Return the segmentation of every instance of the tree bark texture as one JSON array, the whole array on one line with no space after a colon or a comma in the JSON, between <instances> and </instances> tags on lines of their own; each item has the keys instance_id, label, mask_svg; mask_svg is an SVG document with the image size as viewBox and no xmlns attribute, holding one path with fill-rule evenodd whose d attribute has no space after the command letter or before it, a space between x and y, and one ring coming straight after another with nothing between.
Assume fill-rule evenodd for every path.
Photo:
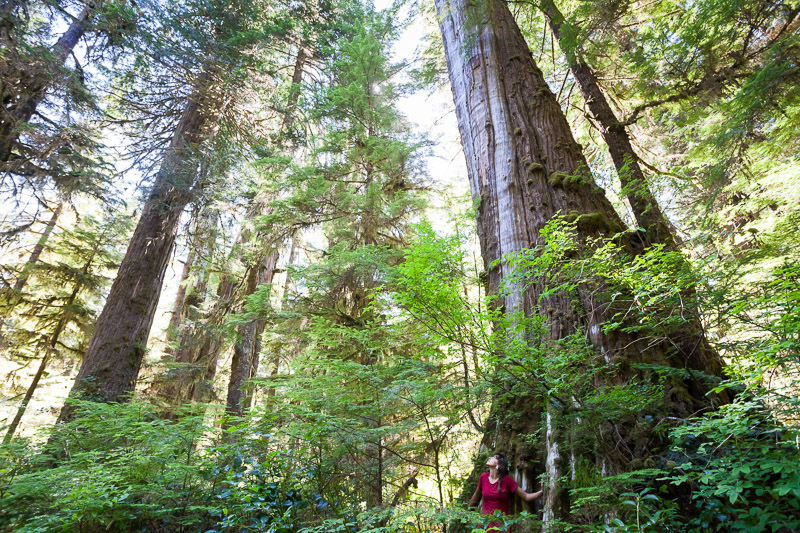
<instances>
[{"instance_id":1,"label":"tree bark texture","mask_svg":"<svg viewBox=\"0 0 800 533\"><path fill-rule=\"evenodd\" d=\"M182 212L191 199L198 166L197 150L203 142L212 137L221 112L212 95L211 75L206 73L200 76L174 133L129 245L96 326L70 395L80 395L103 401L123 401L134 391L161 289L165 272L177 233ZM72 410L67 404L58 420L63 421L71 418Z\"/></svg>"},{"instance_id":2,"label":"tree bark texture","mask_svg":"<svg viewBox=\"0 0 800 533\"><path fill-rule=\"evenodd\" d=\"M552 32L564 52L573 75L607 145L619 177L625 197L629 200L633 214L639 227L645 229L644 240L646 244L662 243L668 246L673 246L675 242L671 227L650 188L636 154L633 149L630 138L625 126L618 120L599 84L594 72L577 51L571 49L563 44L562 33L566 20L553 0L542 0L539 5L546 17Z\"/></svg>"},{"instance_id":3,"label":"tree bark texture","mask_svg":"<svg viewBox=\"0 0 800 533\"><path fill-rule=\"evenodd\" d=\"M229 416L241 417L246 407L245 399L246 395L245 385L248 380L255 376L257 369L259 339L264 330L266 324L263 319L255 318L240 326L237 331L239 338L234 347L231 372L226 401L226 411ZM256 266L251 268L247 275L246 290L248 295L253 294L261 284L272 284L279 255L277 251L272 252Z\"/></svg>"},{"instance_id":4,"label":"tree bark texture","mask_svg":"<svg viewBox=\"0 0 800 533\"><path fill-rule=\"evenodd\" d=\"M488 294L496 295L511 269L503 257L542 243L540 231L557 213L575 215L579 242L600 234L612 235L625 227L600 187L595 184L579 145L575 142L565 116L542 76L508 7L503 1L436 0L457 116L472 192L478 204L478 230L488 281ZM554 404L528 399L519 403L493 406L493 422L488 423L484 447L507 453L514 476L526 486L545 470L550 480L544 488L544 521L568 517L568 495L554 482L569 472L568 467L579 457L596 464L599 471L609 474L625 470L633 458L647 456L655 438L649 428L627 428L622 448L616 436L591 427L585 430L601 434L606 441L598 442L594 451L571 448L553 419ZM536 280L525 290L506 286L501 303L506 313L521 312L528 316L536 310L548 321L548 338L558 341L583 326L591 343L607 362L619 362L619 373L610 379L621 385L638 374L630 369L630 363L662 364L720 375L720 359L696 335L685 344L693 350L670 355L663 344L649 348L647 341L619 331L603 334L601 326L613 316L598 296L598 287L578 289L576 304L569 297L556 295L539 302L545 286ZM698 382L685 383L675 378L665 389L671 416L684 417L709 406L708 388ZM525 449L517 439L520 434L531 434L544 429L544 440L533 449ZM595 376L598 387L608 382L608 377Z\"/></svg>"},{"instance_id":5,"label":"tree bark texture","mask_svg":"<svg viewBox=\"0 0 800 533\"><path fill-rule=\"evenodd\" d=\"M9 75L6 68L2 70L3 78L0 82L0 98L3 102L2 113L0 117L0 161L8 162L19 137L19 126L30 121L39 105L57 78L49 71L46 63L40 62L37 68L27 68L19 75ZM52 48L51 52L55 65L63 66L79 41L86 32L94 15L98 11L100 2L96 5L90 1Z\"/></svg>"}]
</instances>

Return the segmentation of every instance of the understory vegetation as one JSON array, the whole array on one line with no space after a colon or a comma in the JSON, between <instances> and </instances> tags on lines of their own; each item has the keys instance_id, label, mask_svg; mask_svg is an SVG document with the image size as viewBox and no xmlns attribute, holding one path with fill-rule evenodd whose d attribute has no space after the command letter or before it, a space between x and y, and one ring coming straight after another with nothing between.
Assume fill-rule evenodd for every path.
<instances>
[{"instance_id":1,"label":"understory vegetation","mask_svg":"<svg viewBox=\"0 0 800 533\"><path fill-rule=\"evenodd\" d=\"M0 4L0 396L0 532L390 533L800 531L800 134L800 3L780 0L474 2L466 0L403 2L243 0L21 0ZM511 497L511 514L486 515L467 504L489 457L501 452L522 491L544 493L530 504Z\"/></svg>"}]
</instances>

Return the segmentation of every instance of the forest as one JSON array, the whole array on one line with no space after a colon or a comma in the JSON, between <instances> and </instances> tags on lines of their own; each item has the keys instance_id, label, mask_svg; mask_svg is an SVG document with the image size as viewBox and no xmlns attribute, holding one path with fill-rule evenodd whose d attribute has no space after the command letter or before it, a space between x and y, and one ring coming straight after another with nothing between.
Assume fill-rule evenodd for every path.
<instances>
[{"instance_id":1,"label":"forest","mask_svg":"<svg viewBox=\"0 0 800 533\"><path fill-rule=\"evenodd\" d=\"M0 0L0 532L306 533L663 532L800 532L800 0Z\"/></svg>"}]
</instances>

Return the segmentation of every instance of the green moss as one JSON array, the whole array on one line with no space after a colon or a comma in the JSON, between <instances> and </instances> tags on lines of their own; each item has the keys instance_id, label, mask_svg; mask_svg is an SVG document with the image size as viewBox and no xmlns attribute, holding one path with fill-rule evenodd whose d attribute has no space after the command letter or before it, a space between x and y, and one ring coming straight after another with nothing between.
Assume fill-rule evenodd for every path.
<instances>
[{"instance_id":1,"label":"green moss","mask_svg":"<svg viewBox=\"0 0 800 533\"><path fill-rule=\"evenodd\" d=\"M600 232L605 229L606 229L607 225L606 217L602 213L596 212L580 215L578 222L578 227L583 230L590 233Z\"/></svg>"},{"instance_id":2,"label":"green moss","mask_svg":"<svg viewBox=\"0 0 800 533\"><path fill-rule=\"evenodd\" d=\"M514 131L514 135L519 136L523 135L522 134L522 129L518 127Z\"/></svg>"},{"instance_id":3,"label":"green moss","mask_svg":"<svg viewBox=\"0 0 800 533\"><path fill-rule=\"evenodd\" d=\"M608 230L609 234L617 234L623 231L623 229L620 224L620 223L615 220L609 220L608 223Z\"/></svg>"},{"instance_id":4,"label":"green moss","mask_svg":"<svg viewBox=\"0 0 800 533\"><path fill-rule=\"evenodd\" d=\"M574 210L570 210L565 217L566 221L570 223L574 222L579 219L581 215L578 211Z\"/></svg>"},{"instance_id":5,"label":"green moss","mask_svg":"<svg viewBox=\"0 0 800 533\"><path fill-rule=\"evenodd\" d=\"M530 186L532 186L534 184L534 180L530 178L527 181L527 185Z\"/></svg>"},{"instance_id":6,"label":"green moss","mask_svg":"<svg viewBox=\"0 0 800 533\"><path fill-rule=\"evenodd\" d=\"M537 97L544 97L544 96L552 94L548 86L544 85L538 88L536 92Z\"/></svg>"},{"instance_id":7,"label":"green moss","mask_svg":"<svg viewBox=\"0 0 800 533\"><path fill-rule=\"evenodd\" d=\"M585 213L576 218L578 227L582 232L590 233L615 234L623 231L619 223L615 220L609 219L604 213L598 212Z\"/></svg>"},{"instance_id":8,"label":"green moss","mask_svg":"<svg viewBox=\"0 0 800 533\"><path fill-rule=\"evenodd\" d=\"M567 177L564 181L564 187L576 188L584 184L586 182L581 175L572 175Z\"/></svg>"},{"instance_id":9,"label":"green moss","mask_svg":"<svg viewBox=\"0 0 800 533\"><path fill-rule=\"evenodd\" d=\"M545 170L544 166L542 164L531 162L528 166L528 171L532 173L539 172L544 172Z\"/></svg>"},{"instance_id":10,"label":"green moss","mask_svg":"<svg viewBox=\"0 0 800 533\"><path fill-rule=\"evenodd\" d=\"M565 180L569 179L570 176L567 173L559 171L555 171L550 173L548 180L549 185L553 187L563 187Z\"/></svg>"}]
</instances>

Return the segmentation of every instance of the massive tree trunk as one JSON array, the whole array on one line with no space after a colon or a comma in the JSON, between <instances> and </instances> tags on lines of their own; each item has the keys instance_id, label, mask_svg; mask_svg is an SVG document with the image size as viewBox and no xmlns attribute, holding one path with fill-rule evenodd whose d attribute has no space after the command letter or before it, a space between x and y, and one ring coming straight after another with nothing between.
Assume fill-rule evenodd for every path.
<instances>
[{"instance_id":1,"label":"massive tree trunk","mask_svg":"<svg viewBox=\"0 0 800 533\"><path fill-rule=\"evenodd\" d=\"M110 291L70 394L74 396L81 395L103 401L123 401L134 391L160 293L165 272L177 233L182 212L192 197L198 164L198 154L194 152L212 136L219 116L221 103L212 98L211 74L206 73L199 78L171 140L137 226ZM72 410L67 404L58 420L63 421L70 418Z\"/></svg>"},{"instance_id":2,"label":"massive tree trunk","mask_svg":"<svg viewBox=\"0 0 800 533\"><path fill-rule=\"evenodd\" d=\"M436 0L458 121L473 195L478 202L478 231L488 278L488 294L497 294L502 280L512 272L504 257L543 242L539 232L557 213L572 213L577 219L578 240L584 243L587 237L614 233L625 227L602 190L596 185L557 100L550 91L504 1ZM621 438L603 428L584 428L597 439L591 450L573 447L564 440L566 433L556 423L558 413L573 407L522 397L518 403L494 404L483 446L509 454L511 470L527 490L544 470L553 482L568 473L570 465L581 459L596 465L597 471L607 474L625 470L633 459L645 458L656 439L652 426L633 424ZM720 376L720 359L696 336L686 352L669 354L665 344L647 347L647 341L619 331L604 333L601 326L611 318L610 310L598 299L599 287L579 287L574 301L566 295L554 295L540 302L545 287L535 279L529 288L507 287L500 303L506 312L541 313L546 321L548 338L553 342L583 327L589 340L606 361L619 362L618 374L611 377L593 376L598 388L611 381L622 384L637 375L631 363L651 363L698 370ZM710 405L704 384L673 379L666 386L666 416L685 417ZM568 495L554 482L545 485L544 517L547 522L569 516ZM518 437L543 429L545 438L534 446Z\"/></svg>"},{"instance_id":3,"label":"massive tree trunk","mask_svg":"<svg viewBox=\"0 0 800 533\"><path fill-rule=\"evenodd\" d=\"M539 5L548 20L552 33L559 42L566 57L572 73L591 112L600 129L620 178L624 195L628 200L638 225L645 230L645 241L649 244L662 243L670 246L676 244L670 226L649 186L636 154L633 149L626 127L618 120L599 84L594 72L576 50L572 50L562 41L562 30L567 21L552 0L541 0Z\"/></svg>"},{"instance_id":4,"label":"massive tree trunk","mask_svg":"<svg viewBox=\"0 0 800 533\"><path fill-rule=\"evenodd\" d=\"M2 113L0 117L0 161L8 162L19 135L18 127L31 119L56 78L44 65L40 64L40 68L28 73L27 67L20 76L9 76L4 68L2 72L3 77L0 98L3 103ZM89 2L51 49L54 60L59 66L63 66L69 56L90 25L91 19L97 11L101 2Z\"/></svg>"}]
</instances>

